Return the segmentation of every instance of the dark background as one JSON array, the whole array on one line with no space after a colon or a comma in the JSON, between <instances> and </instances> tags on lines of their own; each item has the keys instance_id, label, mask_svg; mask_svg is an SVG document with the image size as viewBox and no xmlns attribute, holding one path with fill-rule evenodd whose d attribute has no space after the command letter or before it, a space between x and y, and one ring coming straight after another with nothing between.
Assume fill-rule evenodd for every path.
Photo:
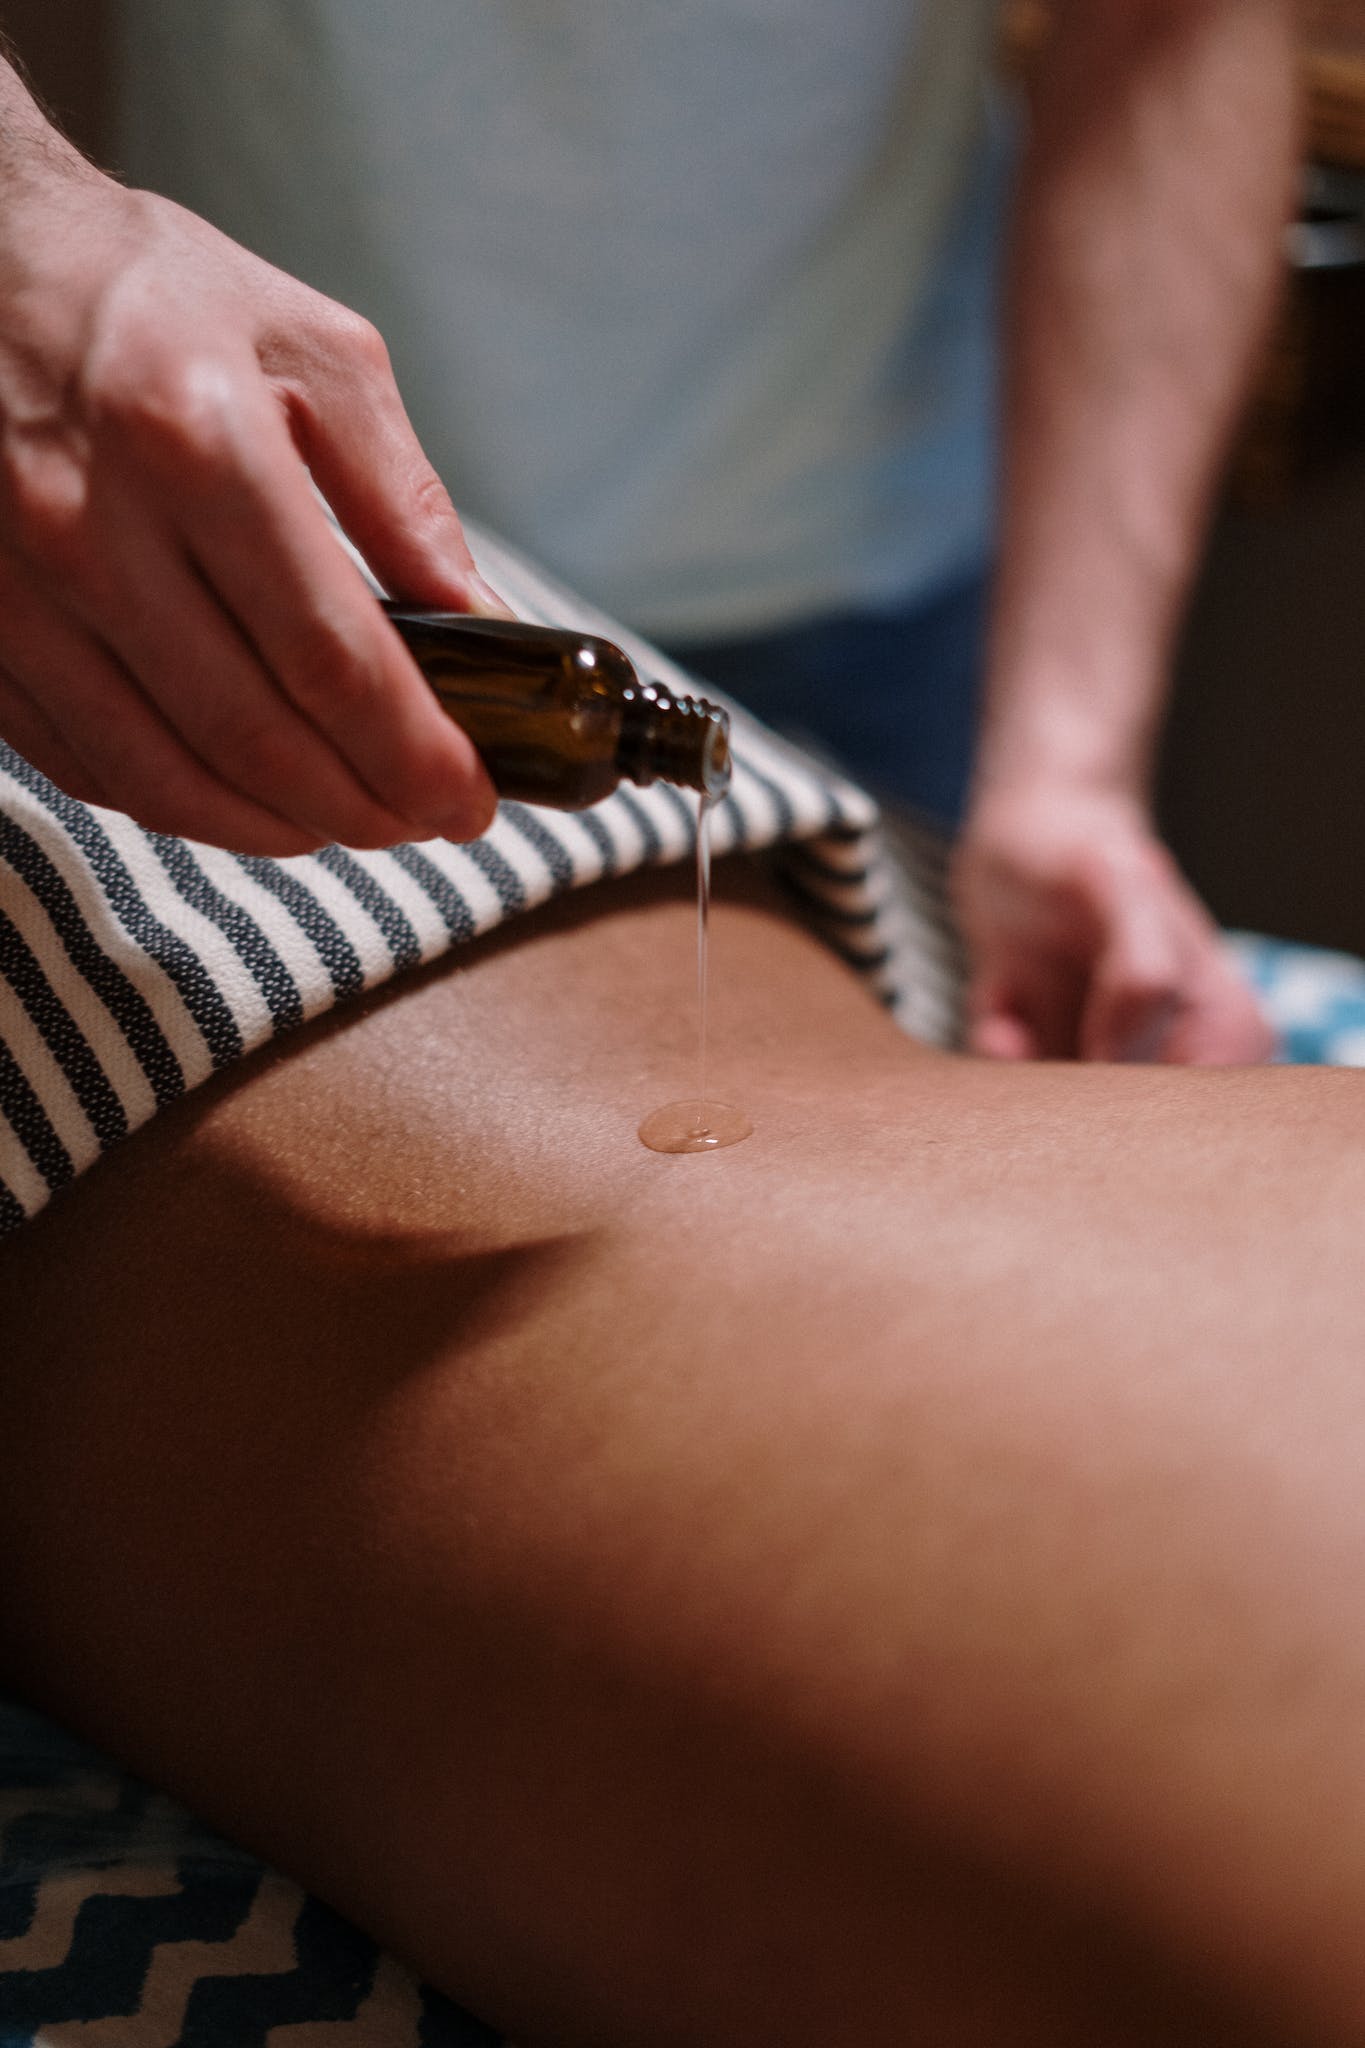
<instances>
[{"instance_id":1,"label":"dark background","mask_svg":"<svg viewBox=\"0 0 1365 2048\"><path fill-rule=\"evenodd\" d=\"M1243 485L1231 488L1208 552L1188 622L1162 764L1159 802L1173 849L1223 922L1365 952L1365 480L1365 454L1345 431L1334 441L1330 411L1318 419L1317 443L1310 462L1270 461L1250 499ZM108 161L108 0L0 0L0 18L45 98L77 140L101 161ZM1315 349L1360 392L1365 375L1365 325L1358 291L1318 305ZM1294 404L1312 409L1320 367L1301 347L1296 359ZM1365 49L1365 0L1332 0L1335 13ZM1266 376L1282 397L1285 380L1271 364Z\"/></svg>"}]
</instances>

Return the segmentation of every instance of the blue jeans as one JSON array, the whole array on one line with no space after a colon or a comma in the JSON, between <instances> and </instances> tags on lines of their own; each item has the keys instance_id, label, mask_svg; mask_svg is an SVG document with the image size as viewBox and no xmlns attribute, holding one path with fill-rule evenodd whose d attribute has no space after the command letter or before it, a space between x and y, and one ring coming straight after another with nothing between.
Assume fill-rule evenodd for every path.
<instances>
[{"instance_id":1,"label":"blue jeans","mask_svg":"<svg viewBox=\"0 0 1365 2048\"><path fill-rule=\"evenodd\" d=\"M775 729L813 741L876 794L926 815L951 832L961 822L974 748L983 660L988 579L983 571L942 594L903 608L828 616L774 632L729 640L669 643L666 651L696 675L734 697Z\"/></svg>"}]
</instances>

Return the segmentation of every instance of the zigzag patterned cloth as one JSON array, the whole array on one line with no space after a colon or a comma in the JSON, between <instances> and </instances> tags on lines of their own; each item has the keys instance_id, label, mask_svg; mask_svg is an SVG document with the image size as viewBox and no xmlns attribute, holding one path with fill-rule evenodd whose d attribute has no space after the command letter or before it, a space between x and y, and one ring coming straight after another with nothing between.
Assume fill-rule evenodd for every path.
<instances>
[{"instance_id":1,"label":"zigzag patterned cloth","mask_svg":"<svg viewBox=\"0 0 1365 2048\"><path fill-rule=\"evenodd\" d=\"M334 848L300 861L251 861L141 831L122 818L72 803L9 751L0 749L0 1228L15 1228L106 1149L177 1095L283 1030L566 889L649 862L686 859L694 843L694 812L673 790L625 791L578 819L504 805L492 832L474 847L424 846L358 856ZM0 2048L347 2048L496 2048L502 2037L429 1988L326 1907L36 1715L0 1700ZM716 821L717 848L774 849L805 912L921 1038L949 1045L956 1033L962 962L944 899L944 847L931 835L902 827L889 860L864 795L737 714L734 794ZM1291 1059L1365 1066L1365 967L1347 958L1240 936L1232 941ZM620 640L649 673L683 683L666 662L484 536L474 536L482 569L527 618L574 623Z\"/></svg>"},{"instance_id":2,"label":"zigzag patterned cloth","mask_svg":"<svg viewBox=\"0 0 1365 2048\"><path fill-rule=\"evenodd\" d=\"M561 892L647 864L689 859L695 844L695 805L672 788L625 789L581 817L503 805L488 836L468 848L438 842L361 855L333 847L301 860L253 860L141 830L125 817L76 803L0 743L0 1231L16 1229L105 1151L189 1088L292 1026ZM245 2048L268 2040L277 2047L472 2048L501 2038L429 1989L338 1916L40 1718L0 1700L0 2048ZM956 948L943 910L942 849L925 837L921 872L907 882L881 846L874 807L857 788L734 713L735 782L712 822L714 851L772 852L805 913L913 1030L946 1041L953 1027ZM687 680L652 650L542 577L489 537L472 535L482 570L524 617L602 632L622 643L646 673L687 688Z\"/></svg>"},{"instance_id":3,"label":"zigzag patterned cloth","mask_svg":"<svg viewBox=\"0 0 1365 2048\"><path fill-rule=\"evenodd\" d=\"M506 2048L503 2037L416 1979L368 1937L284 1878L204 1828L191 1815L33 1713L0 1700L0 2048L315 2048ZM1365 1066L1365 966L1347 957L1238 935L1234 947L1284 1040L1286 1057ZM915 886L931 895L942 872L926 844ZM947 954L930 980L947 977Z\"/></svg>"},{"instance_id":4,"label":"zigzag patterned cloth","mask_svg":"<svg viewBox=\"0 0 1365 2048\"><path fill-rule=\"evenodd\" d=\"M276 2048L496 2048L503 2038L430 1989L330 1909L195 1822L189 1814L44 1721L12 1704L0 1704L0 2048Z\"/></svg>"}]
</instances>

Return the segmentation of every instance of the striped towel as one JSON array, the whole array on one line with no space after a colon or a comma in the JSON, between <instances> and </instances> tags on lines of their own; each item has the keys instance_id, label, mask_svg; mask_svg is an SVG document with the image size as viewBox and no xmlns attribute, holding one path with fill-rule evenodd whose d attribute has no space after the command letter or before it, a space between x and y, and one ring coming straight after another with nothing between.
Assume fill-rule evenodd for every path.
<instances>
[{"instance_id":1,"label":"striped towel","mask_svg":"<svg viewBox=\"0 0 1365 2048\"><path fill-rule=\"evenodd\" d=\"M466 846L434 841L363 853L331 846L311 855L278 860L243 856L141 829L124 815L75 802L0 742L0 1231L14 1230L112 1145L187 1090L286 1030L567 890L649 864L687 860L696 842L696 800L665 784L641 791L626 785L590 811L571 815L504 802L487 836ZM942 1042L951 1032L956 961L942 903L941 854L927 835L912 851L908 880L885 853L873 804L861 791L734 711L734 784L712 819L714 852L780 850L786 876L812 920L915 1031ZM470 534L482 571L524 618L604 633L620 642L645 673L685 689L688 680L653 649L551 582L490 535Z\"/></svg>"}]
</instances>

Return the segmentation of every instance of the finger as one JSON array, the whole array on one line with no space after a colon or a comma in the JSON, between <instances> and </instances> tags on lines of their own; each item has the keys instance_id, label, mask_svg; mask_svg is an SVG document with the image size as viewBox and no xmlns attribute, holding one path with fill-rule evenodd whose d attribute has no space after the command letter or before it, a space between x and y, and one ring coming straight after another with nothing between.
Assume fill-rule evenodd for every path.
<instances>
[{"instance_id":1,"label":"finger","mask_svg":"<svg viewBox=\"0 0 1365 2048\"><path fill-rule=\"evenodd\" d=\"M179 527L194 564L290 700L322 732L377 801L412 825L409 833L439 831L466 839L487 828L496 796L470 740L439 708L437 700L333 537L277 407L262 380L236 380L215 369L201 377L187 430L184 404L170 430L144 437L139 453L157 484L176 491Z\"/></svg>"},{"instance_id":2,"label":"finger","mask_svg":"<svg viewBox=\"0 0 1365 2048\"><path fill-rule=\"evenodd\" d=\"M413 823L379 805L327 738L286 698L168 534L125 493L105 491L101 509L105 542L97 575L83 594L86 624L101 623L103 638L188 748L224 783L322 843L333 840L352 846L385 846L413 837Z\"/></svg>"},{"instance_id":3,"label":"finger","mask_svg":"<svg viewBox=\"0 0 1365 2048\"><path fill-rule=\"evenodd\" d=\"M996 1010L974 1018L967 1029L967 1050L981 1057L1003 1061L1022 1061L1040 1057L1040 1050L1035 1035L1019 1016Z\"/></svg>"},{"instance_id":4,"label":"finger","mask_svg":"<svg viewBox=\"0 0 1365 2048\"><path fill-rule=\"evenodd\" d=\"M342 525L375 574L391 593L425 605L510 617L510 610L479 574L454 505L419 444L400 397L383 339L366 320L331 306L307 379L296 376L281 386L295 443Z\"/></svg>"},{"instance_id":5,"label":"finger","mask_svg":"<svg viewBox=\"0 0 1365 2048\"><path fill-rule=\"evenodd\" d=\"M1105 1031L1095 1033L1096 1043L1106 1046L1105 1050L1087 1051L1086 1057L1129 1063L1158 1063L1168 1058L1172 1034L1183 1012L1183 1003L1173 992L1163 995L1154 995L1144 1000L1132 999L1116 1007Z\"/></svg>"},{"instance_id":6,"label":"finger","mask_svg":"<svg viewBox=\"0 0 1365 2048\"><path fill-rule=\"evenodd\" d=\"M1010 976L982 984L983 993L972 1002L973 1030L981 1026L992 1057L1065 1059L1078 1057L1079 1025L1084 988L1083 978L1070 957L1045 954L1029 961Z\"/></svg>"},{"instance_id":7,"label":"finger","mask_svg":"<svg viewBox=\"0 0 1365 2048\"><path fill-rule=\"evenodd\" d=\"M1107 971L1102 967L1084 1017L1077 1050L1081 1059L1100 1062L1151 1063L1165 1059L1170 1035L1183 1011L1177 992L1171 988L1149 989L1111 986L1105 978Z\"/></svg>"},{"instance_id":8,"label":"finger","mask_svg":"<svg viewBox=\"0 0 1365 2048\"><path fill-rule=\"evenodd\" d=\"M1180 1012L1183 989L1181 951L1164 896L1155 894L1144 871L1122 877L1109 896L1107 933L1096 959L1080 1022L1079 1053L1084 1060L1134 1062L1160 1059L1169 1033Z\"/></svg>"},{"instance_id":9,"label":"finger","mask_svg":"<svg viewBox=\"0 0 1365 2048\"><path fill-rule=\"evenodd\" d=\"M1004 1060L1021 1060L1040 1056L1038 1035L1030 1019L1026 994L1021 984L1000 971L992 971L978 963L968 985L965 1007L966 1019L964 1037L966 1050L980 1057Z\"/></svg>"},{"instance_id":10,"label":"finger","mask_svg":"<svg viewBox=\"0 0 1365 2048\"><path fill-rule=\"evenodd\" d=\"M61 612L0 558L0 650L12 679L36 707L59 745L101 792L100 800L126 812L149 829L198 839L243 852L282 856L309 851L321 842L220 782L179 739L107 649L77 621ZM42 740L38 729L31 726L29 738Z\"/></svg>"},{"instance_id":11,"label":"finger","mask_svg":"<svg viewBox=\"0 0 1365 2048\"><path fill-rule=\"evenodd\" d=\"M1173 1063L1205 1065L1236 1065L1261 1064L1277 1055L1277 1036L1260 1011L1254 995L1215 933L1201 954L1188 1003L1169 1039L1166 1056Z\"/></svg>"},{"instance_id":12,"label":"finger","mask_svg":"<svg viewBox=\"0 0 1365 2048\"><path fill-rule=\"evenodd\" d=\"M68 744L37 703L30 699L13 676L0 668L0 737L65 793L86 804L109 805L107 790Z\"/></svg>"}]
</instances>

